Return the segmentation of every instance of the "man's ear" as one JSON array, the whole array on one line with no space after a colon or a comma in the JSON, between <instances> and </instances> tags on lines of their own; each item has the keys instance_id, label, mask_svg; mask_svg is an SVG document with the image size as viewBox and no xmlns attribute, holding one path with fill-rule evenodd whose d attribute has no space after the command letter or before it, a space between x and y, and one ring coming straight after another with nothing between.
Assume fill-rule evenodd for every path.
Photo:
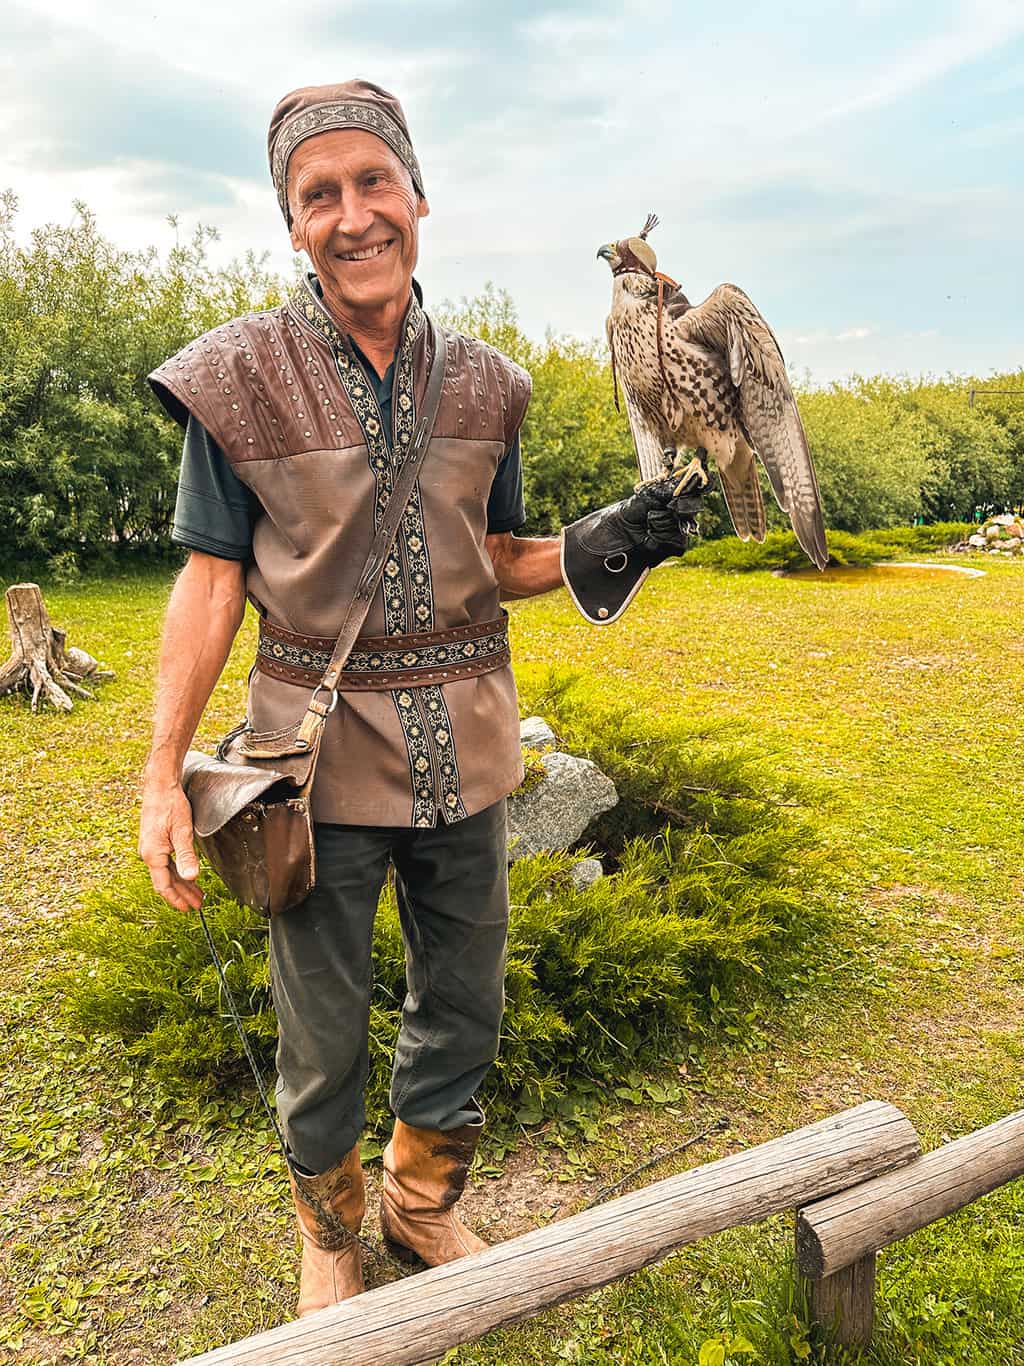
<instances>
[{"instance_id":1,"label":"man's ear","mask_svg":"<svg viewBox=\"0 0 1024 1366\"><path fill-rule=\"evenodd\" d=\"M428 202L424 196L420 195L417 198L417 218L423 218L429 215L430 211Z\"/></svg>"},{"instance_id":2,"label":"man's ear","mask_svg":"<svg viewBox=\"0 0 1024 1366\"><path fill-rule=\"evenodd\" d=\"M304 243L296 227L294 219L293 218L290 228L290 239L293 250L297 253L301 253L304 249Z\"/></svg>"}]
</instances>

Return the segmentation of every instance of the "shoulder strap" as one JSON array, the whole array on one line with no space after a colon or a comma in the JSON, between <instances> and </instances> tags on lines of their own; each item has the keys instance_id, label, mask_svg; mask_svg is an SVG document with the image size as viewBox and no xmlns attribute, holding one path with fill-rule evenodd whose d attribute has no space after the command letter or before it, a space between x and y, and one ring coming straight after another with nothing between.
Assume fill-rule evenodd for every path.
<instances>
[{"instance_id":1,"label":"shoulder strap","mask_svg":"<svg viewBox=\"0 0 1024 1366\"><path fill-rule=\"evenodd\" d=\"M432 356L426 388L417 426L397 476L380 526L375 536L337 638L329 664L311 699L299 733L299 737L311 742L337 701L336 688L344 664L357 638L381 578L386 560L426 453L439 409L446 364L446 342L444 329L424 314Z\"/></svg>"}]
</instances>

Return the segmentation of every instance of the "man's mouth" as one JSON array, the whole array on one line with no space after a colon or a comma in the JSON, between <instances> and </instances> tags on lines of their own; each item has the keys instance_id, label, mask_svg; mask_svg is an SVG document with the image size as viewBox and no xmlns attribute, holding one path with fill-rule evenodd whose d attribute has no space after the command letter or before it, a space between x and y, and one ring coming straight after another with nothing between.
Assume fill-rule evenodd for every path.
<instances>
[{"instance_id":1,"label":"man's mouth","mask_svg":"<svg viewBox=\"0 0 1024 1366\"><path fill-rule=\"evenodd\" d=\"M382 254L396 239L388 239L382 242L357 251L341 253L336 253L337 258L347 261L362 261L371 259Z\"/></svg>"}]
</instances>

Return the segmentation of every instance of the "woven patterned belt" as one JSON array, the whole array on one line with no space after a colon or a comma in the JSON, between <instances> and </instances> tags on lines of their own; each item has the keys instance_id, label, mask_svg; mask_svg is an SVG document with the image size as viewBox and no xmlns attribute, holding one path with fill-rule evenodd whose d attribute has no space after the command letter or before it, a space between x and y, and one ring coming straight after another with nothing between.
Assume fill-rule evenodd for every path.
<instances>
[{"instance_id":1,"label":"woven patterned belt","mask_svg":"<svg viewBox=\"0 0 1024 1366\"><path fill-rule=\"evenodd\" d=\"M343 668L338 691L388 690L398 687L441 683L477 676L498 669L510 661L506 612L493 621L439 631L358 639ZM268 620L261 619L256 664L259 671L283 682L314 686L319 683L329 663L335 640L301 635Z\"/></svg>"}]
</instances>

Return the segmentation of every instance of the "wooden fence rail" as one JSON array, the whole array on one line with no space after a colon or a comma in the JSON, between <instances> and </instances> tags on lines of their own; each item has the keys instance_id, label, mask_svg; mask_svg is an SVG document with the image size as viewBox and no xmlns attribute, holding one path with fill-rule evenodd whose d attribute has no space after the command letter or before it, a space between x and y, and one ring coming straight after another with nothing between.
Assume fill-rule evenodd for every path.
<instances>
[{"instance_id":1,"label":"wooden fence rail","mask_svg":"<svg viewBox=\"0 0 1024 1366\"><path fill-rule=\"evenodd\" d=\"M919 1157L921 1147L912 1125L897 1108L880 1102L870 1102L758 1146L682 1173L494 1247L475 1256L370 1291L343 1303L190 1360L213 1366L410 1366L433 1361L448 1349L629 1274L702 1237L801 1206L903 1166Z\"/></svg>"},{"instance_id":2,"label":"wooden fence rail","mask_svg":"<svg viewBox=\"0 0 1024 1366\"><path fill-rule=\"evenodd\" d=\"M920 1157L903 1167L798 1210L796 1233L798 1270L810 1280L812 1318L832 1329L838 1342L848 1345L866 1345L871 1339L874 1321L875 1285L875 1254L880 1249L960 1209L977 1198L1024 1174L1024 1109Z\"/></svg>"}]
</instances>

